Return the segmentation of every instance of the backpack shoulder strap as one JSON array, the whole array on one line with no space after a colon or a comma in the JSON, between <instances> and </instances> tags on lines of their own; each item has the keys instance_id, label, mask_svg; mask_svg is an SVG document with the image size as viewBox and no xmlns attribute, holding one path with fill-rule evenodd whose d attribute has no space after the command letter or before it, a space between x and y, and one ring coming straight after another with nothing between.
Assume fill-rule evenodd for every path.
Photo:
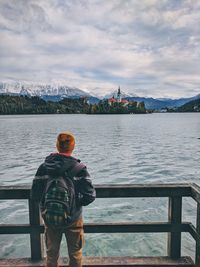
<instances>
[{"instance_id":1,"label":"backpack shoulder strap","mask_svg":"<svg viewBox=\"0 0 200 267\"><path fill-rule=\"evenodd\" d=\"M49 176L49 178L48 178L44 192L44 194L47 193L47 192L52 184L55 180L55 179Z\"/></svg>"},{"instance_id":2,"label":"backpack shoulder strap","mask_svg":"<svg viewBox=\"0 0 200 267\"><path fill-rule=\"evenodd\" d=\"M68 176L69 174L70 178L74 178L80 171L86 167L87 166L82 163L78 162L76 162L73 168L69 171Z\"/></svg>"}]
</instances>

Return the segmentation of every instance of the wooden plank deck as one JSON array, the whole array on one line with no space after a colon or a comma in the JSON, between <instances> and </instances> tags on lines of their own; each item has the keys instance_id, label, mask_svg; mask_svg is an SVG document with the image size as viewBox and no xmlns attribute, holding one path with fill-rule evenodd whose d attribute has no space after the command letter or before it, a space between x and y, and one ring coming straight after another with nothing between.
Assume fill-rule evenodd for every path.
<instances>
[{"instance_id":1,"label":"wooden plank deck","mask_svg":"<svg viewBox=\"0 0 200 267\"><path fill-rule=\"evenodd\" d=\"M190 267L194 267L194 263L190 257L182 257L179 259L175 260L171 259L168 257L93 257L95 258L89 257L84 257L83 262L83 267L117 267L121 266L130 267L156 267L160 266L165 267L176 267L181 266ZM29 259L1 259L0 262L0 267L44 267L44 261L36 261L34 262ZM59 267L67 267L68 265L68 259L66 258L61 258L59 263L60 263Z\"/></svg>"}]
</instances>

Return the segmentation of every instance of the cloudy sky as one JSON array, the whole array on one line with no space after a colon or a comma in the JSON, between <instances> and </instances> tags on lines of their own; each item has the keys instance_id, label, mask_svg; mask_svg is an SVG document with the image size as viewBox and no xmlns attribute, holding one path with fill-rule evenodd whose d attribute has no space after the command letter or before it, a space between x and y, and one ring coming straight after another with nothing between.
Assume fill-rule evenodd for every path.
<instances>
[{"instance_id":1,"label":"cloudy sky","mask_svg":"<svg viewBox=\"0 0 200 267\"><path fill-rule=\"evenodd\" d=\"M64 84L86 90L96 94L102 95L114 90L120 85L122 90L142 96L165 97L173 97L192 96L200 93L200 0L195 0L0 0L0 81L22 81L38 83L45 83Z\"/></svg>"}]
</instances>

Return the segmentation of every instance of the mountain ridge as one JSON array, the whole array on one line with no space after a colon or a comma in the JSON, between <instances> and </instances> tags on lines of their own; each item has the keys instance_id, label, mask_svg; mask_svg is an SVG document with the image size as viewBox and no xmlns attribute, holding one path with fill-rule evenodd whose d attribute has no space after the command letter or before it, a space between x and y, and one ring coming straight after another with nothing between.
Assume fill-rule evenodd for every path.
<instances>
[{"instance_id":1,"label":"mountain ridge","mask_svg":"<svg viewBox=\"0 0 200 267\"><path fill-rule=\"evenodd\" d=\"M102 98L106 99L117 96L117 91L119 90L114 90L114 91L102 97L98 97L89 92L87 92L76 87L72 87L65 85L36 84L31 83L15 82L14 83L0 82L0 94L21 95L34 96L38 96L46 101L50 101L57 102L63 99L68 98L74 98L87 97L89 102L92 104L98 103ZM200 99L200 94L192 97L187 97L189 98L184 97L176 99L164 98L142 97L137 95L125 92L121 90L122 97L130 101L144 102L147 109L160 110L165 108L169 108L180 107L188 102L193 100Z\"/></svg>"}]
</instances>

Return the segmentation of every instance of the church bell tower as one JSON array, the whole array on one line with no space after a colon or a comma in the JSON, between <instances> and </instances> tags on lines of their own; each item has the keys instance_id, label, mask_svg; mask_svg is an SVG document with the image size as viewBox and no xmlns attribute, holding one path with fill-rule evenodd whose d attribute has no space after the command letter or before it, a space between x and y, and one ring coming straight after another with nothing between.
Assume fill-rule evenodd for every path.
<instances>
[{"instance_id":1,"label":"church bell tower","mask_svg":"<svg viewBox=\"0 0 200 267\"><path fill-rule=\"evenodd\" d=\"M120 87L119 85L117 96L117 102L119 102L120 104L121 100L121 92Z\"/></svg>"}]
</instances>

